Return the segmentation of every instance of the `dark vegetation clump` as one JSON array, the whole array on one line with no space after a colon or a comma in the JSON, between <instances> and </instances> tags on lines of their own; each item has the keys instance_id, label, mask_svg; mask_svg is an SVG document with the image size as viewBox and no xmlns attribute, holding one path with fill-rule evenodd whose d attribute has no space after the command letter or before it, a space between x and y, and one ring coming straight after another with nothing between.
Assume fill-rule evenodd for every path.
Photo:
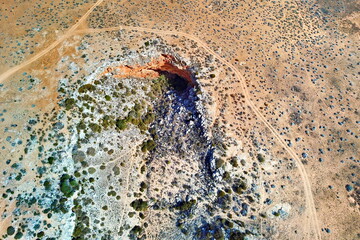
<instances>
[{"instance_id":1,"label":"dark vegetation clump","mask_svg":"<svg viewBox=\"0 0 360 240\"><path fill-rule=\"evenodd\" d=\"M67 174L65 174L61 176L60 183L60 191L67 197L71 197L74 193L79 187L79 185L75 178L74 177Z\"/></svg>"},{"instance_id":2,"label":"dark vegetation clump","mask_svg":"<svg viewBox=\"0 0 360 240\"><path fill-rule=\"evenodd\" d=\"M258 161L261 163L265 162L265 159L263 155L262 154L258 154L257 157Z\"/></svg>"},{"instance_id":3,"label":"dark vegetation clump","mask_svg":"<svg viewBox=\"0 0 360 240\"><path fill-rule=\"evenodd\" d=\"M148 208L148 202L143 200L144 199L138 199L131 202L130 206L134 208L134 210L139 211L146 211Z\"/></svg>"},{"instance_id":4,"label":"dark vegetation clump","mask_svg":"<svg viewBox=\"0 0 360 240\"><path fill-rule=\"evenodd\" d=\"M205 223L200 227L196 229L195 235L195 239L205 239L224 240L225 238L225 236L222 229L219 225L211 223Z\"/></svg>"},{"instance_id":5,"label":"dark vegetation clump","mask_svg":"<svg viewBox=\"0 0 360 240\"><path fill-rule=\"evenodd\" d=\"M96 90L96 87L94 85L90 84L86 84L82 86L78 89L79 94L80 93L84 93L88 91L92 92Z\"/></svg>"},{"instance_id":6,"label":"dark vegetation clump","mask_svg":"<svg viewBox=\"0 0 360 240\"><path fill-rule=\"evenodd\" d=\"M181 211L185 211L189 210L196 204L196 200L193 199L189 201L182 201L177 204L176 204L174 208L177 210Z\"/></svg>"},{"instance_id":7,"label":"dark vegetation clump","mask_svg":"<svg viewBox=\"0 0 360 240\"><path fill-rule=\"evenodd\" d=\"M223 159L219 158L217 158L215 163L216 167L216 169L221 168L224 164L225 163Z\"/></svg>"},{"instance_id":8,"label":"dark vegetation clump","mask_svg":"<svg viewBox=\"0 0 360 240\"><path fill-rule=\"evenodd\" d=\"M154 149L155 149L156 145L154 141L150 139L151 140L144 141L141 146L141 150L142 152L151 151Z\"/></svg>"},{"instance_id":9,"label":"dark vegetation clump","mask_svg":"<svg viewBox=\"0 0 360 240\"><path fill-rule=\"evenodd\" d=\"M115 124L115 120L114 120L113 116L105 115L102 119L102 124L101 124L104 129L107 129L111 127Z\"/></svg>"},{"instance_id":10,"label":"dark vegetation clump","mask_svg":"<svg viewBox=\"0 0 360 240\"><path fill-rule=\"evenodd\" d=\"M10 225L7 229L7 234L10 236L14 234L15 232L15 228L11 226Z\"/></svg>"},{"instance_id":11,"label":"dark vegetation clump","mask_svg":"<svg viewBox=\"0 0 360 240\"><path fill-rule=\"evenodd\" d=\"M14 239L21 239L23 237L23 233L19 231L19 232L16 233L14 237Z\"/></svg>"},{"instance_id":12,"label":"dark vegetation clump","mask_svg":"<svg viewBox=\"0 0 360 240\"><path fill-rule=\"evenodd\" d=\"M234 184L232 187L233 191L238 194L242 194L247 188L246 183L242 181L239 182L241 183Z\"/></svg>"},{"instance_id":13,"label":"dark vegetation clump","mask_svg":"<svg viewBox=\"0 0 360 240\"><path fill-rule=\"evenodd\" d=\"M66 110L69 110L74 107L75 103L76 103L75 99L71 98L69 98L64 101L64 102Z\"/></svg>"},{"instance_id":14,"label":"dark vegetation clump","mask_svg":"<svg viewBox=\"0 0 360 240\"><path fill-rule=\"evenodd\" d=\"M143 229L139 226L137 225L133 227L131 231L131 233L137 235L142 233L143 231Z\"/></svg>"},{"instance_id":15,"label":"dark vegetation clump","mask_svg":"<svg viewBox=\"0 0 360 240\"><path fill-rule=\"evenodd\" d=\"M235 166L235 168L239 166L238 163L237 158L236 157L232 157L230 161L230 163L234 168Z\"/></svg>"},{"instance_id":16,"label":"dark vegetation clump","mask_svg":"<svg viewBox=\"0 0 360 240\"><path fill-rule=\"evenodd\" d=\"M229 236L229 240L245 240L246 234L243 233L237 230L235 230L231 232Z\"/></svg>"},{"instance_id":17,"label":"dark vegetation clump","mask_svg":"<svg viewBox=\"0 0 360 240\"><path fill-rule=\"evenodd\" d=\"M90 122L89 127L92 131L97 133L101 133L102 128L101 127L101 126L95 123L91 123Z\"/></svg>"},{"instance_id":18,"label":"dark vegetation clump","mask_svg":"<svg viewBox=\"0 0 360 240\"><path fill-rule=\"evenodd\" d=\"M82 209L82 207L80 201L76 199L74 202L73 212L76 213L76 222L74 230L72 235L72 239L75 240L82 240L89 239L85 236L90 232L89 224L90 226L90 219Z\"/></svg>"},{"instance_id":19,"label":"dark vegetation clump","mask_svg":"<svg viewBox=\"0 0 360 240\"><path fill-rule=\"evenodd\" d=\"M125 130L127 127L127 123L126 119L117 119L116 121L116 125L117 129L121 130Z\"/></svg>"}]
</instances>

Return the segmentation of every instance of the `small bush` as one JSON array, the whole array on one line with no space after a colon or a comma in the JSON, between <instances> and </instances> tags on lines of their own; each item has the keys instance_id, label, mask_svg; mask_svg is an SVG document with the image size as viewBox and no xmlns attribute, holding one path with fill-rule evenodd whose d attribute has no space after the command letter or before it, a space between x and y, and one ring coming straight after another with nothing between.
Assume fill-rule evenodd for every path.
<instances>
[{"instance_id":1,"label":"small bush","mask_svg":"<svg viewBox=\"0 0 360 240\"><path fill-rule=\"evenodd\" d=\"M112 116L106 115L102 118L102 125L101 123L102 127L104 127L106 129L114 125L115 123L115 122Z\"/></svg>"},{"instance_id":2,"label":"small bush","mask_svg":"<svg viewBox=\"0 0 360 240\"><path fill-rule=\"evenodd\" d=\"M15 232L15 228L11 226L10 225L7 229L7 234L10 236L14 234Z\"/></svg>"},{"instance_id":3,"label":"small bush","mask_svg":"<svg viewBox=\"0 0 360 240\"><path fill-rule=\"evenodd\" d=\"M155 142L152 140L148 140L144 142L143 143L141 146L141 150L142 152L151 151L156 147Z\"/></svg>"},{"instance_id":4,"label":"small bush","mask_svg":"<svg viewBox=\"0 0 360 240\"><path fill-rule=\"evenodd\" d=\"M137 211L146 211L148 208L148 202L143 200L144 199L138 199L131 202L130 206L134 208Z\"/></svg>"},{"instance_id":5,"label":"small bush","mask_svg":"<svg viewBox=\"0 0 360 240\"><path fill-rule=\"evenodd\" d=\"M91 147L89 147L86 152L87 155L94 156L96 155L96 151L95 148Z\"/></svg>"},{"instance_id":6,"label":"small bush","mask_svg":"<svg viewBox=\"0 0 360 240\"><path fill-rule=\"evenodd\" d=\"M50 180L45 180L44 183L45 190L50 190L51 188L51 184Z\"/></svg>"},{"instance_id":7,"label":"small bush","mask_svg":"<svg viewBox=\"0 0 360 240\"><path fill-rule=\"evenodd\" d=\"M231 232L229 236L229 240L245 240L246 234L239 232L241 231L235 230Z\"/></svg>"},{"instance_id":8,"label":"small bush","mask_svg":"<svg viewBox=\"0 0 360 240\"><path fill-rule=\"evenodd\" d=\"M89 167L89 170L88 170L90 174L94 174L96 171L96 169L92 167Z\"/></svg>"},{"instance_id":9,"label":"small bush","mask_svg":"<svg viewBox=\"0 0 360 240\"><path fill-rule=\"evenodd\" d=\"M84 93L88 91L92 92L96 90L96 87L94 85L90 84L86 84L82 86L78 89L79 94L80 93Z\"/></svg>"},{"instance_id":10,"label":"small bush","mask_svg":"<svg viewBox=\"0 0 360 240\"><path fill-rule=\"evenodd\" d=\"M75 178L67 174L65 174L61 176L60 183L60 191L67 197L71 197L78 188L79 184L77 182Z\"/></svg>"},{"instance_id":11,"label":"small bush","mask_svg":"<svg viewBox=\"0 0 360 240\"><path fill-rule=\"evenodd\" d=\"M49 157L48 159L48 163L50 164L54 164L53 163L55 160L55 158L53 157Z\"/></svg>"},{"instance_id":12,"label":"small bush","mask_svg":"<svg viewBox=\"0 0 360 240\"><path fill-rule=\"evenodd\" d=\"M220 190L219 190L217 194L218 197L220 198L225 196L226 194L224 191Z\"/></svg>"},{"instance_id":13,"label":"small bush","mask_svg":"<svg viewBox=\"0 0 360 240\"><path fill-rule=\"evenodd\" d=\"M74 107L75 103L75 100L73 98L70 98L66 99L64 103L65 105L66 110L69 110Z\"/></svg>"},{"instance_id":14,"label":"small bush","mask_svg":"<svg viewBox=\"0 0 360 240\"><path fill-rule=\"evenodd\" d=\"M232 186L233 191L238 194L242 194L244 190L245 191L247 188L246 184L245 182L241 182Z\"/></svg>"},{"instance_id":15,"label":"small bush","mask_svg":"<svg viewBox=\"0 0 360 240\"><path fill-rule=\"evenodd\" d=\"M116 127L120 130L125 130L127 127L127 121L124 119L117 119L116 122Z\"/></svg>"},{"instance_id":16,"label":"small bush","mask_svg":"<svg viewBox=\"0 0 360 240\"><path fill-rule=\"evenodd\" d=\"M77 127L78 130L85 130L86 128L86 123L85 125L84 121L81 120L78 124Z\"/></svg>"},{"instance_id":17,"label":"small bush","mask_svg":"<svg viewBox=\"0 0 360 240\"><path fill-rule=\"evenodd\" d=\"M140 235L143 231L143 229L139 226L135 225L137 226L135 226L131 229L130 234L135 235Z\"/></svg>"},{"instance_id":18,"label":"small bush","mask_svg":"<svg viewBox=\"0 0 360 240\"><path fill-rule=\"evenodd\" d=\"M114 166L113 169L113 171L115 175L119 175L120 173L120 168L118 166Z\"/></svg>"},{"instance_id":19,"label":"small bush","mask_svg":"<svg viewBox=\"0 0 360 240\"><path fill-rule=\"evenodd\" d=\"M145 182L141 182L140 187L140 191L143 192L148 188L148 186Z\"/></svg>"},{"instance_id":20,"label":"small bush","mask_svg":"<svg viewBox=\"0 0 360 240\"><path fill-rule=\"evenodd\" d=\"M224 164L224 160L221 159L221 158L217 158L219 159L216 159L215 166L216 164L216 169L221 168Z\"/></svg>"},{"instance_id":21,"label":"small bush","mask_svg":"<svg viewBox=\"0 0 360 240\"><path fill-rule=\"evenodd\" d=\"M147 112L143 118L143 120L144 124L149 125L151 123L155 120L155 115L151 112Z\"/></svg>"},{"instance_id":22,"label":"small bush","mask_svg":"<svg viewBox=\"0 0 360 240\"><path fill-rule=\"evenodd\" d=\"M232 157L234 158L231 158L230 163L234 168L235 166L235 168L239 166L237 161L236 157Z\"/></svg>"},{"instance_id":23,"label":"small bush","mask_svg":"<svg viewBox=\"0 0 360 240\"><path fill-rule=\"evenodd\" d=\"M193 199L189 201L183 201L178 203L174 208L177 210L182 211L186 211L190 209L196 204L196 200Z\"/></svg>"},{"instance_id":24,"label":"small bush","mask_svg":"<svg viewBox=\"0 0 360 240\"><path fill-rule=\"evenodd\" d=\"M23 233L21 232L17 232L15 236L14 235L14 239L21 239L23 237Z\"/></svg>"},{"instance_id":25,"label":"small bush","mask_svg":"<svg viewBox=\"0 0 360 240\"><path fill-rule=\"evenodd\" d=\"M90 129L94 132L100 133L102 129L100 125L99 127L99 125L94 123L90 123L89 125Z\"/></svg>"},{"instance_id":26,"label":"small bush","mask_svg":"<svg viewBox=\"0 0 360 240\"><path fill-rule=\"evenodd\" d=\"M258 161L261 163L265 162L265 159L263 155L262 154L258 154L257 157Z\"/></svg>"}]
</instances>

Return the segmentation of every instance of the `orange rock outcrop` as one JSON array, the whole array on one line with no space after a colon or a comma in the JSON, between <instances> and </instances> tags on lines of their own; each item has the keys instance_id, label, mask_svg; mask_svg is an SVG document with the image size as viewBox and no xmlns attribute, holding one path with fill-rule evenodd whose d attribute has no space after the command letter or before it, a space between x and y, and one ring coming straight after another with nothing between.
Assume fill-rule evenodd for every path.
<instances>
[{"instance_id":1,"label":"orange rock outcrop","mask_svg":"<svg viewBox=\"0 0 360 240\"><path fill-rule=\"evenodd\" d=\"M151 61L144 66L138 65L133 66L123 65L116 67L110 67L105 70L103 74L111 73L113 77L122 78L128 77L145 78L155 78L159 77L161 72L166 72L177 75L187 80L190 85L194 87L194 81L189 70L187 66L181 66L176 63L175 58L169 55L164 54L158 58Z\"/></svg>"}]
</instances>

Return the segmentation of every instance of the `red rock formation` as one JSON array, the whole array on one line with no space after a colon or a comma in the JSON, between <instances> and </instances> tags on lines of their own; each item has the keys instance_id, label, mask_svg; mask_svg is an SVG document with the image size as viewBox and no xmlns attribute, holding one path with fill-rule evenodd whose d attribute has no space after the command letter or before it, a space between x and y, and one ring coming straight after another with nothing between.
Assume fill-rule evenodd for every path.
<instances>
[{"instance_id":1,"label":"red rock formation","mask_svg":"<svg viewBox=\"0 0 360 240\"><path fill-rule=\"evenodd\" d=\"M194 87L194 82L190 72L187 66L181 66L175 62L175 58L169 55L161 55L159 58L155 59L143 66L137 65L134 66L122 65L118 67L110 67L105 70L103 74L111 73L114 77L123 78L127 77L146 78L156 78L160 76L160 72L168 72L179 76L187 80L190 85Z\"/></svg>"}]
</instances>

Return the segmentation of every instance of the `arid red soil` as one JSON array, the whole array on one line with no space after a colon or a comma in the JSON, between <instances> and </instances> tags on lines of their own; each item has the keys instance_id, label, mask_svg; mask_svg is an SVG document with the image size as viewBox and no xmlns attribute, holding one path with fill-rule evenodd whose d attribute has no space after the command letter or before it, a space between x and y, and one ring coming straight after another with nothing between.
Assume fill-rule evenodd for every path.
<instances>
[{"instance_id":1,"label":"arid red soil","mask_svg":"<svg viewBox=\"0 0 360 240\"><path fill-rule=\"evenodd\" d=\"M190 85L194 85L194 83L190 72L187 66L182 66L177 63L174 57L167 55L161 55L158 59L154 59L150 62L143 66L137 65L133 66L123 65L116 67L112 68L112 67L107 68L102 74L113 73L114 77L121 78L127 77L146 78L156 78L160 76L160 72L168 72L172 74L175 74L187 80Z\"/></svg>"}]
</instances>

